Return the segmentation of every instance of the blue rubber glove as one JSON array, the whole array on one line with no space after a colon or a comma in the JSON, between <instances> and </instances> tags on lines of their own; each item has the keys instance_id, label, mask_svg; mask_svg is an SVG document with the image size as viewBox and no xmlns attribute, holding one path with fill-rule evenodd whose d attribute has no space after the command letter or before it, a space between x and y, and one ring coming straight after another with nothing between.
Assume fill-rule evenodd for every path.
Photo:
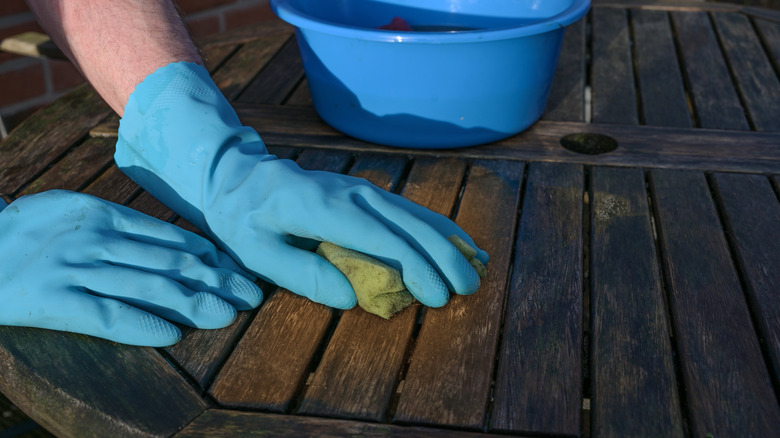
<instances>
[{"instance_id":1,"label":"blue rubber glove","mask_svg":"<svg viewBox=\"0 0 780 438\"><path fill-rule=\"evenodd\" d=\"M0 211L0 324L43 328L87 334L127 344L149 346L168 346L181 339L181 331L167 320L199 328L220 328L228 325L235 319L236 311L256 307L262 299L262 292L229 257L204 238L133 210L87 195L64 191L51 191L20 198Z\"/></svg>"},{"instance_id":2,"label":"blue rubber glove","mask_svg":"<svg viewBox=\"0 0 780 438\"><path fill-rule=\"evenodd\" d=\"M270 156L257 131L241 124L235 112L215 85L204 68L195 64L181 62L162 67L139 84L129 98L120 125L115 160L122 170L146 190L211 236L244 267L262 278L320 303L337 308L350 308L356 304L356 297L346 277L326 260L298 244L303 241L327 241L371 255L399 269L410 292L423 304L435 307L443 306L449 299L449 290L459 294L472 294L479 287L479 277L469 263L446 238L455 233L476 248L469 236L450 220L401 197L382 190L362 179L326 172L301 170L295 162ZM478 258L485 264L488 257L484 251L478 249Z\"/></svg>"}]
</instances>

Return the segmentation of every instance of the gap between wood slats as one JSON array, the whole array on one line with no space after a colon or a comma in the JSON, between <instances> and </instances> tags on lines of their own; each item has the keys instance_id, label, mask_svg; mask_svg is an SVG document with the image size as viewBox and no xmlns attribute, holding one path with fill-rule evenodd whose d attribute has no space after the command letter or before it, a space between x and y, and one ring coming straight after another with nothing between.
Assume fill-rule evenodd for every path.
<instances>
[{"instance_id":1,"label":"gap between wood slats","mask_svg":"<svg viewBox=\"0 0 780 438\"><path fill-rule=\"evenodd\" d=\"M658 170L652 172L650 179L660 226L658 230L670 298L683 377L689 409L689 424L691 435L702 436L708 433L766 436L780 428L780 412L737 276L704 175L698 172ZM701 245L687 245L692 239Z\"/></svg>"},{"instance_id":2,"label":"gap between wood slats","mask_svg":"<svg viewBox=\"0 0 780 438\"><path fill-rule=\"evenodd\" d=\"M652 190L652 176L650 170L643 170L646 196L648 205L649 217L653 233L653 242L657 266L659 267L659 277L661 288L670 346L672 351L672 357L674 374L682 424L685 433L690 436L690 417L687 395L682 368L681 356L676 333L677 328L673 318L671 298L671 288L668 283L669 273L663 258L659 223L660 217Z\"/></svg>"},{"instance_id":3,"label":"gap between wood slats","mask_svg":"<svg viewBox=\"0 0 780 438\"><path fill-rule=\"evenodd\" d=\"M763 314L762 304L770 305L780 284L776 281L772 283L772 276L777 277L777 267L773 261L750 258L746 252L766 249L766 255L775 254L771 249L767 249L768 242L780 242L780 217L777 205L765 207L769 222L764 228L757 219L751 229L738 229L739 217L730 217L723 192L731 188L724 186L728 179L740 178L739 175L720 174L718 175L708 174L707 181L728 246L740 284L744 293L754 330L761 341L759 345L765 361L776 397L780 404L780 357L777 342L778 337L777 310L765 309L769 316ZM765 211L755 211L763 206L741 204L737 206L731 205L732 215L744 214L759 219ZM757 186L745 191L740 195L761 199L765 202L772 202ZM759 229L763 229L761 237L756 236L760 241L748 241L740 243L741 234ZM769 186L770 191L774 192L768 179L755 175L745 175L741 178L765 179ZM762 274L765 278L764 284L756 284L754 277ZM750 275L750 268L764 272ZM756 290L757 287L766 287L774 290ZM748 260L757 263L749 266ZM733 210L739 207L739 212Z\"/></svg>"},{"instance_id":4,"label":"gap between wood slats","mask_svg":"<svg viewBox=\"0 0 780 438\"><path fill-rule=\"evenodd\" d=\"M729 41L725 40L723 34L724 30L720 28L724 25L719 25L716 14L708 13L708 18L724 62L738 99L743 111L744 118L750 130L757 130L756 122L752 116L749 105L749 96L745 94L750 90L745 90L741 85L738 79L739 75L737 69L744 68L750 68L754 66L735 64L732 60L733 54L729 53L728 47Z\"/></svg>"},{"instance_id":5,"label":"gap between wood slats","mask_svg":"<svg viewBox=\"0 0 780 438\"><path fill-rule=\"evenodd\" d=\"M592 327L593 307L591 302L592 292L591 265L592 261L591 248L593 236L592 227L593 196L592 189L591 166L583 166L582 222L582 245L583 253L582 258L583 262L582 271L582 337L581 341L582 349L581 356L582 372L582 388L581 427L583 438L590 438L592 434L592 410L593 406L592 399L593 395L592 388L592 372L593 342Z\"/></svg>"}]
</instances>

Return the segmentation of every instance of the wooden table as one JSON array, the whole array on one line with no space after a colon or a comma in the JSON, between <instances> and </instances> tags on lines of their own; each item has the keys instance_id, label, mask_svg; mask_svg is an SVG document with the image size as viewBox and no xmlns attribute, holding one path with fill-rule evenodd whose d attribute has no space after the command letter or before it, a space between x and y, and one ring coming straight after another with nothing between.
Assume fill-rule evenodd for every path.
<instances>
[{"instance_id":1,"label":"wooden table","mask_svg":"<svg viewBox=\"0 0 780 438\"><path fill-rule=\"evenodd\" d=\"M343 136L320 121L311 106L292 28L276 21L202 42L215 81L237 108L242 121L258 129L272 151L305 167L359 175L455 219L491 254L488 276L475 296L455 297L441 310L413 306L387 322L356 309L336 312L264 283L267 298L259 310L242 313L231 327L221 330L187 330L181 343L164 349L130 347L80 335L26 328L0 327L0 390L33 418L57 435L71 437L166 436L475 436L483 434L566 436L776 436L780 428L780 86L780 22L776 13L730 5L635 3L629 5L597 3L588 17L568 30L548 108L543 120L516 137L485 146L457 150L417 151L380 147ZM192 228L120 173L112 162L117 119L91 89L84 86L33 116L0 145L0 192L12 197L62 187L94 194L186 227ZM601 133L618 140L617 150L600 154L577 153L561 147L560 138L571 133Z\"/></svg>"}]
</instances>

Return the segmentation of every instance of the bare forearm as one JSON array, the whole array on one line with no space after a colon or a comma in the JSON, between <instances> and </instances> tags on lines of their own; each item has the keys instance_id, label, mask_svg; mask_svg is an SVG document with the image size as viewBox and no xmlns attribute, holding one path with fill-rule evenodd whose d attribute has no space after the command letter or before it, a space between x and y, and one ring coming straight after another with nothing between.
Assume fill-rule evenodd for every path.
<instances>
[{"instance_id":1,"label":"bare forearm","mask_svg":"<svg viewBox=\"0 0 780 438\"><path fill-rule=\"evenodd\" d=\"M28 4L43 28L74 63L97 91L120 116L129 96L137 84L158 68L177 61L203 63L171 1L165 0L28 0Z\"/></svg>"}]
</instances>

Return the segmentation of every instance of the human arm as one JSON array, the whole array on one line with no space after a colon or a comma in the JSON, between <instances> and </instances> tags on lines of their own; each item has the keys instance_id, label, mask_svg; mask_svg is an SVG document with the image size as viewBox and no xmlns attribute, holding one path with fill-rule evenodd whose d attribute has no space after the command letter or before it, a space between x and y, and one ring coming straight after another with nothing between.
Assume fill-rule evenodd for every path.
<instances>
[{"instance_id":1,"label":"human arm","mask_svg":"<svg viewBox=\"0 0 780 438\"><path fill-rule=\"evenodd\" d=\"M176 61L185 61L202 64L201 58L174 6L171 1L141 0L27 0L28 5L41 25L53 40L117 114L122 116L127 99L139 82L159 68Z\"/></svg>"}]
</instances>

